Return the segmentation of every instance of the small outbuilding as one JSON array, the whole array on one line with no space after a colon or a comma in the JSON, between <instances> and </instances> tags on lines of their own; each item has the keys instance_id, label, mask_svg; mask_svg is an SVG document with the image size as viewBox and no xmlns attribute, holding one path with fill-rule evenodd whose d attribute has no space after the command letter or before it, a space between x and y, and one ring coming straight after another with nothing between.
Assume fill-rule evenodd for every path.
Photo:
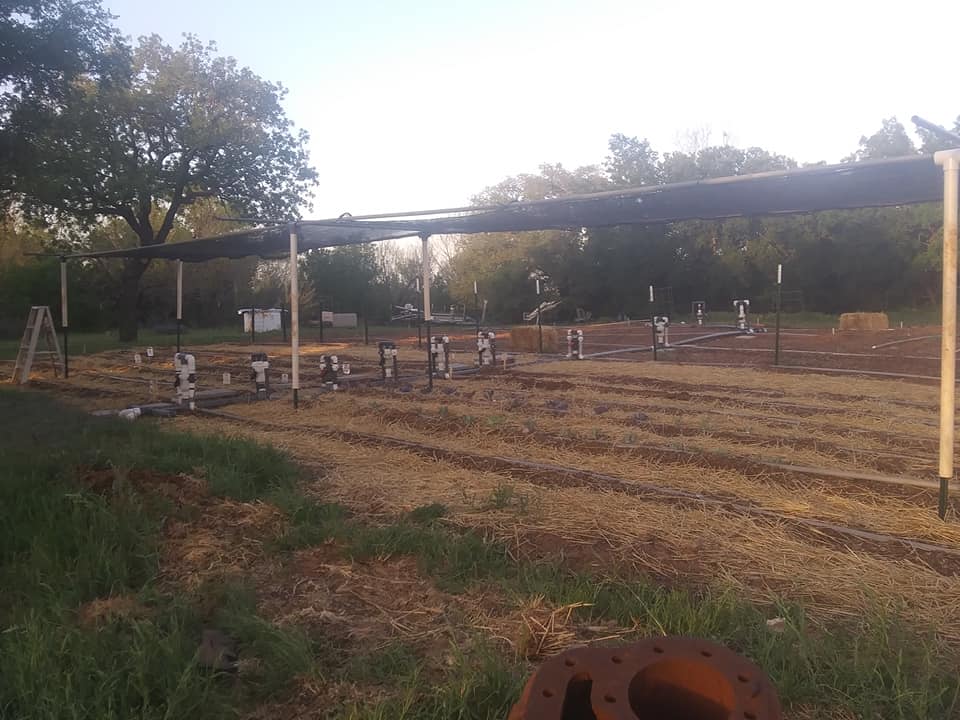
<instances>
[{"instance_id":1,"label":"small outbuilding","mask_svg":"<svg viewBox=\"0 0 960 720\"><path fill-rule=\"evenodd\" d=\"M236 311L243 317L243 333L251 333L251 318L253 318L253 331L260 332L278 331L282 329L282 314L287 311L277 308L243 308Z\"/></svg>"}]
</instances>

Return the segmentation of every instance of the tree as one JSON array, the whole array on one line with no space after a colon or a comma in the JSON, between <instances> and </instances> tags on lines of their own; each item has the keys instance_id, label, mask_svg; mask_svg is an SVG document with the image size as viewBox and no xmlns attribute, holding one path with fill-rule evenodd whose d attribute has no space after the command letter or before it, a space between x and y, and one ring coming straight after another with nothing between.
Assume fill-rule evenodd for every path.
<instances>
[{"instance_id":1,"label":"tree","mask_svg":"<svg viewBox=\"0 0 960 720\"><path fill-rule=\"evenodd\" d=\"M905 127L894 117L883 119L881 129L870 136L861 136L858 150L845 158L843 162L852 162L873 159L892 158L917 154L917 150Z\"/></svg>"},{"instance_id":2,"label":"tree","mask_svg":"<svg viewBox=\"0 0 960 720\"><path fill-rule=\"evenodd\" d=\"M122 68L126 58L125 48L116 29L112 26L110 14L101 7L99 0L4 0L0 5L0 83L5 84L4 95L40 92L47 95L62 92L73 78L85 73L101 73Z\"/></svg>"},{"instance_id":3,"label":"tree","mask_svg":"<svg viewBox=\"0 0 960 720\"><path fill-rule=\"evenodd\" d=\"M609 154L604 162L604 169L611 183L616 186L629 187L659 184L661 180L661 170L658 153L652 148L648 140L641 140L618 133L611 136L608 142Z\"/></svg>"},{"instance_id":4,"label":"tree","mask_svg":"<svg viewBox=\"0 0 960 720\"><path fill-rule=\"evenodd\" d=\"M308 163L306 132L295 133L281 105L286 90L237 65L233 58L216 57L214 44L205 45L189 35L178 49L166 45L156 36L142 38L132 54L131 72L124 82L86 74L71 84L66 102L54 103L37 94L28 94L9 102L15 178L25 212L38 216L48 215L94 225L106 218L120 218L131 228L138 246L160 245L169 239L180 213L201 198L217 198L243 213L277 218L295 218L317 176ZM119 295L120 338L135 339L139 282L150 262L131 258L124 262Z\"/></svg>"},{"instance_id":5,"label":"tree","mask_svg":"<svg viewBox=\"0 0 960 720\"><path fill-rule=\"evenodd\" d=\"M477 281L483 295L489 302L489 314L503 320L515 320L537 303L532 275L541 276L547 293L566 300L569 312L581 302L581 274L576 266L585 239L579 231L546 230L523 233L504 233L472 235L461 240L458 253L450 263L450 292L453 300L471 307L473 302L473 282ZM611 184L597 166L584 166L571 171L558 164L543 164L538 174L524 174L512 177L486 189L473 199L476 205L504 204L517 200L535 200L609 189Z\"/></svg>"}]
</instances>

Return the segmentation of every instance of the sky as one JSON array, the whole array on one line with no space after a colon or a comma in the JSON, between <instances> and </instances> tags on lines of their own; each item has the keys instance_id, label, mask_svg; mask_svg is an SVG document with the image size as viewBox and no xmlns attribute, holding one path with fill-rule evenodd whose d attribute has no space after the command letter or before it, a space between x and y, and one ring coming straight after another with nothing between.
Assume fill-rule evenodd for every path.
<instances>
[{"instance_id":1,"label":"sky","mask_svg":"<svg viewBox=\"0 0 960 720\"><path fill-rule=\"evenodd\" d=\"M712 141L760 147L806 162L836 162L856 149L860 136L876 131L885 117L896 116L909 128L913 113L949 127L960 112L960 94L945 92L956 79L956 53L949 30L960 25L960 3L944 0L905 2L846 0L765 1L553 0L338 0L163 0L104 0L122 31L133 38L154 32L173 45L187 32L217 43L219 51L289 90L285 105L290 119L310 133L311 160L321 176L308 218L465 205L475 193L507 177L558 162L570 167L603 162L611 133L647 138L660 153L685 148L691 132L709 130Z\"/></svg>"}]
</instances>

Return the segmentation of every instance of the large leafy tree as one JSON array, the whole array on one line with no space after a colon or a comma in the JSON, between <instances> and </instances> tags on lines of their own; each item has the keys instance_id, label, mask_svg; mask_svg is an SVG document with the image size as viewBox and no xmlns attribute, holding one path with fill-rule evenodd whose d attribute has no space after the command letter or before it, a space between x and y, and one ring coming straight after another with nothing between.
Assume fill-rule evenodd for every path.
<instances>
[{"instance_id":1,"label":"large leafy tree","mask_svg":"<svg viewBox=\"0 0 960 720\"><path fill-rule=\"evenodd\" d=\"M126 57L126 50L111 22L111 17L101 6L99 0L1 0L0 5L0 83L4 84L4 95L38 92L54 94L64 91L71 80L84 73L103 73L122 68Z\"/></svg>"},{"instance_id":2,"label":"large leafy tree","mask_svg":"<svg viewBox=\"0 0 960 720\"><path fill-rule=\"evenodd\" d=\"M54 102L39 93L25 93L8 101L16 188L22 208L29 214L75 220L90 226L117 217L128 225L139 246L159 245L170 239L180 213L202 198L216 198L242 213L281 218L296 217L315 180L315 171L309 166L305 131L295 132L282 106L285 89L262 78L189 35L177 49L167 45L156 36L142 38L133 50L129 74L120 82L115 76L83 74L72 83L64 100ZM149 263L138 258L124 261L118 304L121 338L135 339L139 282Z\"/></svg>"}]
</instances>

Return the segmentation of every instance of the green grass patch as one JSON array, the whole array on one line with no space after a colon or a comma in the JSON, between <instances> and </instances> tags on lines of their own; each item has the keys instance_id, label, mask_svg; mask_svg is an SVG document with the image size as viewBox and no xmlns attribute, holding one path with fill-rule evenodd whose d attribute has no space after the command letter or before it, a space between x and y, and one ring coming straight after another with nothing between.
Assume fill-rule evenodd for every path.
<instances>
[{"instance_id":1,"label":"green grass patch","mask_svg":"<svg viewBox=\"0 0 960 720\"><path fill-rule=\"evenodd\" d=\"M367 685L380 685L393 684L403 681L410 681L418 676L421 661L414 647L400 640L390 641L386 646L369 653L357 655L349 659L343 672L344 676L352 681Z\"/></svg>"},{"instance_id":2,"label":"green grass patch","mask_svg":"<svg viewBox=\"0 0 960 720\"><path fill-rule=\"evenodd\" d=\"M189 473L206 476L214 493L246 500L286 491L297 481L297 468L277 450L243 441L176 434L149 420L132 423L91 417L38 394L1 389L0 398L0 542L0 717L21 719L106 718L236 717L237 707L279 690L295 674L311 667L313 648L293 631L275 629L257 616L250 595L231 591L218 600L210 618L194 598L161 596L153 587L158 565L158 535L164 517L178 510L169 503L124 481L130 470L141 469L170 474ZM237 679L215 676L198 666L197 652L202 626L211 622L236 639L261 669ZM89 601L118 596L129 597L139 612L111 616L93 624L81 621L81 608ZM108 492L92 492L81 481L84 472L109 467L117 477Z\"/></svg>"},{"instance_id":3,"label":"green grass patch","mask_svg":"<svg viewBox=\"0 0 960 720\"><path fill-rule=\"evenodd\" d=\"M402 677L393 696L388 700L367 705L344 708L337 717L347 720L438 720L452 718L460 720L503 720L519 696L530 668L506 658L479 639L469 652L455 653L454 663L439 681L427 682L419 672Z\"/></svg>"}]
</instances>

